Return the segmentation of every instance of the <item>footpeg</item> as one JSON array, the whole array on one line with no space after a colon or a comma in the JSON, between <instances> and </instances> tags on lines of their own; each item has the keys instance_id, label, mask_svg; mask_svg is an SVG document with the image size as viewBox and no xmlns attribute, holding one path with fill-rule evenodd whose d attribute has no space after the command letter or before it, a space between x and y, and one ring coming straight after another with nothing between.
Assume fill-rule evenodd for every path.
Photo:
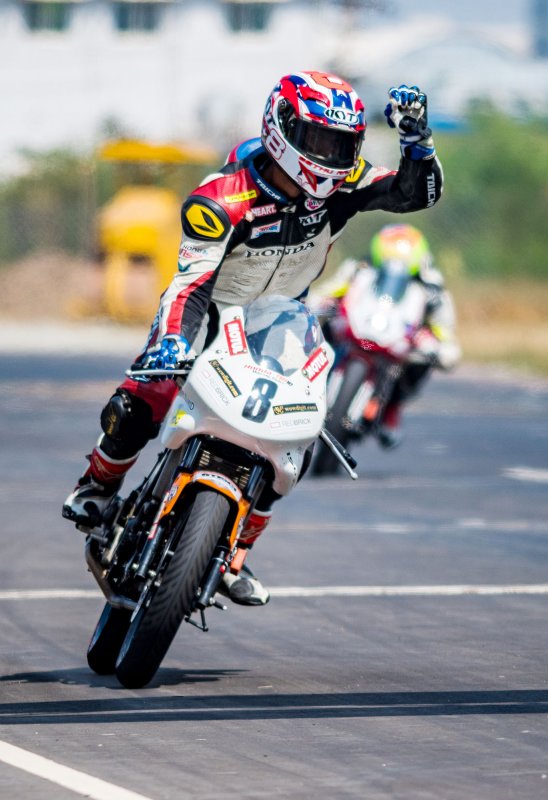
<instances>
[{"instance_id":1,"label":"footpeg","mask_svg":"<svg viewBox=\"0 0 548 800\"><path fill-rule=\"evenodd\" d=\"M200 623L199 623L192 619L191 615L185 616L184 621L196 627L204 632L208 632L209 629L206 623L205 617L205 613L203 609L199 609L200 617Z\"/></svg>"},{"instance_id":2,"label":"footpeg","mask_svg":"<svg viewBox=\"0 0 548 800\"><path fill-rule=\"evenodd\" d=\"M202 608L198 608L200 615L200 623L192 619L192 615L187 615L184 619L184 621L196 627L204 632L208 632L209 629L206 622L205 617L205 610ZM216 608L222 611L227 611L227 606L212 597L209 601L209 606Z\"/></svg>"}]
</instances>

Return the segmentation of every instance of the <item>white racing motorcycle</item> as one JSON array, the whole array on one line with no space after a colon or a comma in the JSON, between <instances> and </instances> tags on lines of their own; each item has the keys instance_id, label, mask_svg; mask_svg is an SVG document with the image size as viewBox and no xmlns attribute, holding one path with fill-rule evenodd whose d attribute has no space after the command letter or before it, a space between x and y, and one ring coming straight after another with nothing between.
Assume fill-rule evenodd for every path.
<instances>
[{"instance_id":1,"label":"white racing motorcycle","mask_svg":"<svg viewBox=\"0 0 548 800\"><path fill-rule=\"evenodd\" d=\"M205 610L211 607L225 608L215 596L225 571L239 572L248 550L239 546L239 537L254 506L264 488L270 486L280 495L287 495L298 482L307 449L320 437L355 479L354 461L323 428L326 412L326 378L335 354L324 339L317 318L301 303L274 295L256 300L247 307L229 307L221 313L218 334L209 347L191 363L176 372L180 388L159 434L163 449L146 479L124 499L118 497L108 508L101 528L86 532L86 560L107 601L88 648L88 663L97 674L115 674L124 687L135 688L146 685L155 675L183 619L206 632ZM173 376L174 371L136 370L126 373L134 377Z\"/></svg>"}]
</instances>

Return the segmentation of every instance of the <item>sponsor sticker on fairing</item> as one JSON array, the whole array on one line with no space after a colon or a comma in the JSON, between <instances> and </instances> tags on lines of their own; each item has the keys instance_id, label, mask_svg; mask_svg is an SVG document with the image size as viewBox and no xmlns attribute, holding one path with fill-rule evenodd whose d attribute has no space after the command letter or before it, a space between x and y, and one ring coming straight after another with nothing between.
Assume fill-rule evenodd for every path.
<instances>
[{"instance_id":1,"label":"sponsor sticker on fairing","mask_svg":"<svg viewBox=\"0 0 548 800\"><path fill-rule=\"evenodd\" d=\"M244 363L244 369L252 372L255 374L261 375L280 383L285 384L292 386L293 384L288 378L275 371L261 367L255 364Z\"/></svg>"},{"instance_id":2,"label":"sponsor sticker on fairing","mask_svg":"<svg viewBox=\"0 0 548 800\"><path fill-rule=\"evenodd\" d=\"M276 405L272 407L273 411L276 416L289 413L303 413L316 412L318 411L318 407L316 403L294 403L292 404ZM306 423L311 422L307 418ZM292 424L300 424L295 422Z\"/></svg>"},{"instance_id":3,"label":"sponsor sticker on fairing","mask_svg":"<svg viewBox=\"0 0 548 800\"><path fill-rule=\"evenodd\" d=\"M237 318L223 325L230 355L238 355L247 353L247 345L242 323L240 319Z\"/></svg>"},{"instance_id":4,"label":"sponsor sticker on fairing","mask_svg":"<svg viewBox=\"0 0 548 800\"><path fill-rule=\"evenodd\" d=\"M321 372L328 366L329 360L325 352L322 348L319 348L309 359L304 366L302 370L303 375L311 382L316 379Z\"/></svg>"},{"instance_id":5,"label":"sponsor sticker on fairing","mask_svg":"<svg viewBox=\"0 0 548 800\"><path fill-rule=\"evenodd\" d=\"M224 475L217 472L201 470L194 473L192 477L192 482L198 482L202 481L207 483L216 485L224 494L228 493L238 501L242 498L242 492L236 484Z\"/></svg>"},{"instance_id":6,"label":"sponsor sticker on fairing","mask_svg":"<svg viewBox=\"0 0 548 800\"><path fill-rule=\"evenodd\" d=\"M295 418L284 418L271 422L269 426L271 430L290 429L294 431L297 428L304 428L311 427L312 423L311 418L307 417L302 418L299 417Z\"/></svg>"},{"instance_id":7,"label":"sponsor sticker on fairing","mask_svg":"<svg viewBox=\"0 0 548 800\"><path fill-rule=\"evenodd\" d=\"M218 360L215 359L208 362L213 368L233 397L237 397L241 395L241 392L238 387L229 374L221 365Z\"/></svg>"},{"instance_id":8,"label":"sponsor sticker on fairing","mask_svg":"<svg viewBox=\"0 0 548 800\"><path fill-rule=\"evenodd\" d=\"M177 427L182 418L187 415L186 411L182 409L177 409L173 415L169 423L170 427Z\"/></svg>"}]
</instances>

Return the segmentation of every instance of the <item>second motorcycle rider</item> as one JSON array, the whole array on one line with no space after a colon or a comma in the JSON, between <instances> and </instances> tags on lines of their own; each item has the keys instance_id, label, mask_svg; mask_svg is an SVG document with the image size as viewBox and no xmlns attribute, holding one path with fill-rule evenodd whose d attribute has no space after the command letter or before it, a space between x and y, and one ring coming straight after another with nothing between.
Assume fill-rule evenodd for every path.
<instances>
[{"instance_id":1,"label":"second motorcycle rider","mask_svg":"<svg viewBox=\"0 0 548 800\"><path fill-rule=\"evenodd\" d=\"M376 210L404 213L431 207L440 198L443 179L427 120L426 95L415 86L391 88L385 113L389 126L398 132L402 153L398 171L372 165L360 155L366 127L363 102L344 79L321 72L303 72L282 77L266 101L261 136L236 146L219 172L210 175L188 197L182 206L182 235L177 272L162 297L145 346L135 363L141 368L176 368L178 363L201 351L215 334L220 308L233 304L244 305L262 295L280 295L303 300L311 283L322 273L331 244L339 237L349 219L358 212ZM63 505L63 516L88 529L96 526L146 442L155 437L177 391L175 381L125 379L100 414L102 433L89 458L89 466ZM224 575L224 591L233 601L248 605L265 605L270 595L245 564L239 575ZM267 526L277 493L266 489L249 517L239 542L251 546Z\"/></svg>"}]
</instances>

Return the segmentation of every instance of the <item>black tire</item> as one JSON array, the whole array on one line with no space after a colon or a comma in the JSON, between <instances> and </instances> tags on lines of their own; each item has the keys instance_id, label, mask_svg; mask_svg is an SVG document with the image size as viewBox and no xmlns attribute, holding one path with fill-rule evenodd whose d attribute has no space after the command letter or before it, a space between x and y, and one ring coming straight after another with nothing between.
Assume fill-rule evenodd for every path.
<instances>
[{"instance_id":1,"label":"black tire","mask_svg":"<svg viewBox=\"0 0 548 800\"><path fill-rule=\"evenodd\" d=\"M104 607L91 639L87 652L87 660L90 667L94 672L100 675L114 674L117 657L122 644L130 626L131 618L131 611L124 609L115 608L107 603Z\"/></svg>"},{"instance_id":2,"label":"black tire","mask_svg":"<svg viewBox=\"0 0 548 800\"><path fill-rule=\"evenodd\" d=\"M367 363L359 359L348 362L338 393L332 407L327 414L326 428L346 449L352 438L352 433L347 414L352 401L365 379L368 369ZM311 474L318 476L336 474L340 465L338 459L323 443L319 442Z\"/></svg>"},{"instance_id":3,"label":"black tire","mask_svg":"<svg viewBox=\"0 0 548 800\"><path fill-rule=\"evenodd\" d=\"M144 604L135 615L120 650L115 670L118 679L126 688L140 688L149 683L159 668L173 640L184 617L190 613L195 596L214 551L230 510L229 500L217 492L206 490L197 494L188 516L175 525L174 536L181 535L159 587L154 593L148 605ZM177 531L177 525L181 525L182 531Z\"/></svg>"}]
</instances>

